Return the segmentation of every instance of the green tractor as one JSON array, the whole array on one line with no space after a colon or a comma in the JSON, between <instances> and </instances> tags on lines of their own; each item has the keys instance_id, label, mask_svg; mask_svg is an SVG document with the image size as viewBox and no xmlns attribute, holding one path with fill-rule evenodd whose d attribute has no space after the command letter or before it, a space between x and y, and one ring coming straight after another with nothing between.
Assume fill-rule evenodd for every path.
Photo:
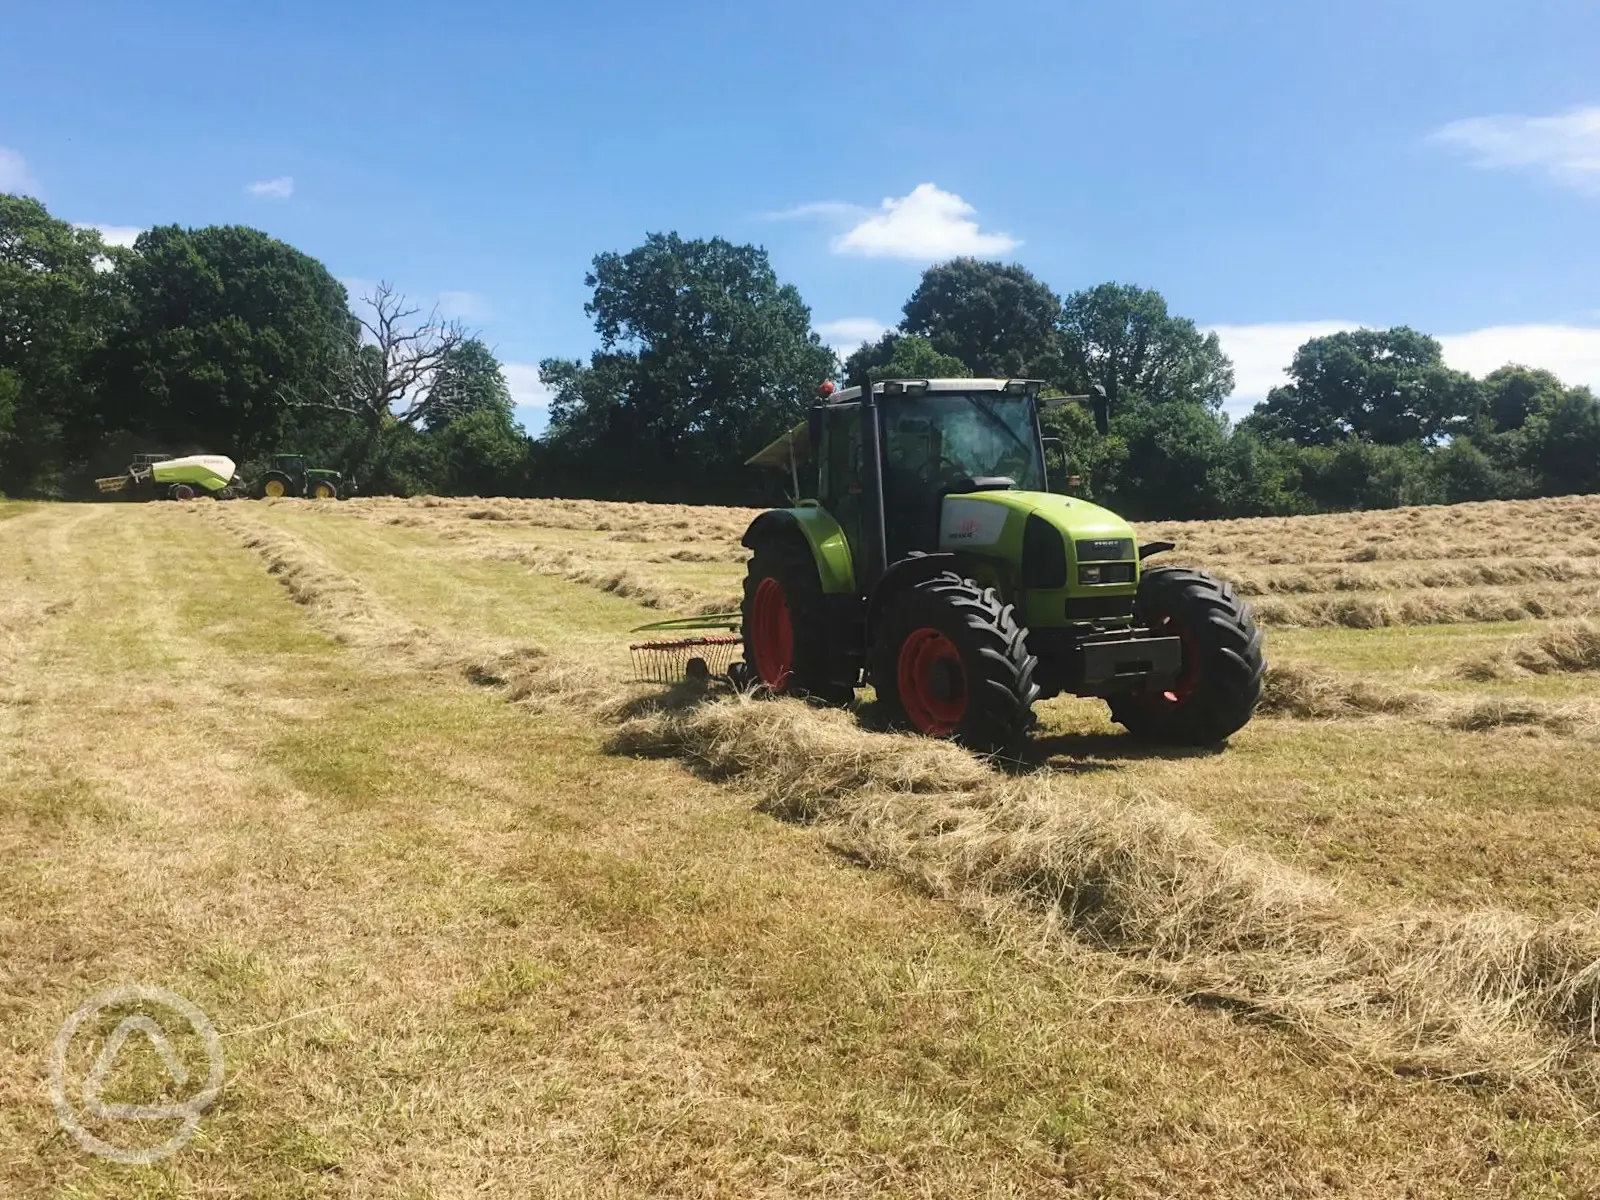
<instances>
[{"instance_id":1,"label":"green tractor","mask_svg":"<svg viewBox=\"0 0 1600 1200\"><path fill-rule=\"evenodd\" d=\"M273 457L272 465L261 477L256 486L257 496L261 498L304 497L315 499L340 499L345 493L342 473L330 469L308 468L304 456L296 454L280 454Z\"/></svg>"},{"instance_id":2,"label":"green tractor","mask_svg":"<svg viewBox=\"0 0 1600 1200\"><path fill-rule=\"evenodd\" d=\"M1106 426L1105 396L1041 398L1040 381L1013 379L901 379L837 391L824 383L808 418L748 461L785 472L799 494L802 468L816 468L817 496L756 517L741 541L751 552L741 611L744 659L734 672L737 681L833 703L849 702L857 686L870 683L893 722L988 753L1015 753L1031 727L1033 701L1065 693L1106 698L1113 719L1136 735L1171 744L1212 746L1247 724L1259 700L1265 664L1253 614L1228 583L1197 569L1141 566L1146 556L1174 548L1169 542L1139 545L1131 526L1103 507L1047 490L1039 412L1050 403L1090 400L1101 432Z\"/></svg>"}]
</instances>

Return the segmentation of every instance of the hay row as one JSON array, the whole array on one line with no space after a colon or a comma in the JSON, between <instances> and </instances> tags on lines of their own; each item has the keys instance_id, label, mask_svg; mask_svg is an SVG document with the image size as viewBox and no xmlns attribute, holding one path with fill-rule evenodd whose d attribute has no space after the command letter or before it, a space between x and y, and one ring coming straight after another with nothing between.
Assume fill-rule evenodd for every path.
<instances>
[{"instance_id":1,"label":"hay row","mask_svg":"<svg viewBox=\"0 0 1600 1200\"><path fill-rule=\"evenodd\" d=\"M1600 581L1600 560L1498 558L1431 562L1426 565L1368 566L1333 564L1312 564L1299 568L1281 571L1216 566L1190 556L1174 555L1162 563L1182 561L1184 565L1213 570L1229 579L1241 594L1255 596L1495 587L1534 583L1579 583Z\"/></svg>"},{"instance_id":2,"label":"hay row","mask_svg":"<svg viewBox=\"0 0 1600 1200\"><path fill-rule=\"evenodd\" d=\"M714 702L594 686L592 670L529 647L490 656L465 648L454 655L476 682L504 687L512 699L584 710L620 723L611 745L617 753L674 755L754 793L764 812L822 825L835 845L991 919L1022 919L1046 939L1076 937L1116 954L1153 982L1178 992L1222 997L1375 1062L1448 1074L1547 1078L1589 1092L1595 1083L1590 1063L1600 1014L1600 925L1576 920L1543 924L1502 911L1451 914L1411 908L1376 915L1351 906L1332 886L1253 851L1225 844L1201 818L1159 796L1089 799L1060 774L1010 777L945 742L863 731L846 712L815 710L795 701L755 702L744 696ZM390 620L368 592L295 539L230 517L224 521L317 619L357 643L395 638Z\"/></svg>"},{"instance_id":3,"label":"hay row","mask_svg":"<svg viewBox=\"0 0 1600 1200\"><path fill-rule=\"evenodd\" d=\"M1537 620L1600 615L1600 589L1590 583L1571 589L1537 585L1501 590L1480 590L1451 593L1430 592L1361 594L1338 594L1302 599L1264 597L1252 600L1252 609L1263 626L1373 629L1385 627Z\"/></svg>"},{"instance_id":4,"label":"hay row","mask_svg":"<svg viewBox=\"0 0 1600 1200\"><path fill-rule=\"evenodd\" d=\"M1522 638L1493 654L1468 660L1457 665L1454 672L1460 678L1482 682L1512 678L1522 675L1542 675L1579 672L1600 671L1600 625L1590 621L1579 621L1552 626L1538 634Z\"/></svg>"},{"instance_id":5,"label":"hay row","mask_svg":"<svg viewBox=\"0 0 1600 1200\"><path fill-rule=\"evenodd\" d=\"M1502 910L1454 914L1409 908L1376 915L1351 905L1330 885L1253 851L1225 844L1198 816L1158 796L1089 797L1058 774L1011 779L947 744L863 732L843 713L812 710L796 702L735 700L658 712L626 722L612 741L619 753L679 755L707 774L754 791L764 812L821 826L842 851L985 915L1026 914L1038 936L1079 938L1122 957L1148 978L1178 992L1222 998L1373 1062L1452 1075L1556 1077L1585 1090L1594 1085L1589 1059L1600 1014L1600 925L1577 920L1544 925Z\"/></svg>"}]
</instances>

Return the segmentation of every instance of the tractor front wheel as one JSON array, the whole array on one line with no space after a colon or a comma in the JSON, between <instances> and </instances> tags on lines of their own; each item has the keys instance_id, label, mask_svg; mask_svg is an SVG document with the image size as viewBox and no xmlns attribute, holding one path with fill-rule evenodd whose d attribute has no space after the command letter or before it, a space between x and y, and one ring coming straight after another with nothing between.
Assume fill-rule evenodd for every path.
<instances>
[{"instance_id":1,"label":"tractor front wheel","mask_svg":"<svg viewBox=\"0 0 1600 1200\"><path fill-rule=\"evenodd\" d=\"M1012 606L1003 604L995 591L949 571L893 594L886 603L873 639L872 681L891 720L931 736L949 737L980 753L1015 754L1032 724L1032 705L1040 689L1032 682L1037 660L1026 651L1026 630L1017 623Z\"/></svg>"},{"instance_id":2,"label":"tractor front wheel","mask_svg":"<svg viewBox=\"0 0 1600 1200\"><path fill-rule=\"evenodd\" d=\"M312 499L323 500L337 499L337 491L333 484L326 481L319 481L312 485L311 492Z\"/></svg>"},{"instance_id":3,"label":"tractor front wheel","mask_svg":"<svg viewBox=\"0 0 1600 1200\"><path fill-rule=\"evenodd\" d=\"M1229 583L1202 571L1184 568L1150 568L1141 576L1135 611L1154 633L1180 637L1182 644L1181 674L1169 684L1108 700L1112 718L1137 736L1173 744L1204 746L1220 743L1248 723L1260 698L1265 667L1260 634L1248 604L1238 597Z\"/></svg>"},{"instance_id":4,"label":"tractor front wheel","mask_svg":"<svg viewBox=\"0 0 1600 1200\"><path fill-rule=\"evenodd\" d=\"M747 570L741 611L745 659L754 683L759 683L774 694L812 697L833 704L849 703L855 689L829 680L829 629L827 609L814 562L807 547L787 539L770 539L757 545Z\"/></svg>"}]
</instances>

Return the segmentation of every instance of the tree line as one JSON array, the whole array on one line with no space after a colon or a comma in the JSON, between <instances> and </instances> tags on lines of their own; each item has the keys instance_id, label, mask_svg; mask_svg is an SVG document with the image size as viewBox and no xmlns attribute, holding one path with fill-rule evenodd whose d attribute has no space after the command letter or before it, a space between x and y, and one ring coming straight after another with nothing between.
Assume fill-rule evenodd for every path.
<instances>
[{"instance_id":1,"label":"tree line","mask_svg":"<svg viewBox=\"0 0 1600 1200\"><path fill-rule=\"evenodd\" d=\"M0 495L74 498L93 493L93 477L118 473L140 451L225 453L237 461L249 479L277 452L301 452L316 464L341 469L365 491L487 493L527 489L530 440L513 419L512 400L499 363L483 342L381 283L352 308L345 288L319 261L253 228L160 226L141 233L132 249L105 244L97 231L54 219L36 199L0 194Z\"/></svg>"},{"instance_id":2,"label":"tree line","mask_svg":"<svg viewBox=\"0 0 1600 1200\"><path fill-rule=\"evenodd\" d=\"M1022 266L958 259L928 268L893 329L840 360L819 340L798 289L779 280L760 247L655 233L629 252L599 254L586 278L598 348L586 359L545 359L539 372L551 395L549 427L535 440L517 426L501 366L481 340L382 285L355 304L320 262L258 231L237 227L148 229L129 250L53 218L34 200L0 195L0 493L79 496L95 473L117 471L135 449L224 451L248 465L289 448L346 471L365 492L538 495L744 503L770 503L779 484L741 466L745 458L802 417L821 379L948 376L1032 377L1073 395L1104 388L1112 416L1104 437L1076 405L1050 415L1052 477L1135 518L1266 515L1600 491L1600 407L1591 391L1532 366L1508 365L1480 380L1446 366L1437 340L1408 328L1348 331L1306 341L1287 368L1288 381L1236 424L1222 410L1235 378L1217 337L1171 311L1158 291L1109 282L1060 296Z\"/></svg>"}]
</instances>

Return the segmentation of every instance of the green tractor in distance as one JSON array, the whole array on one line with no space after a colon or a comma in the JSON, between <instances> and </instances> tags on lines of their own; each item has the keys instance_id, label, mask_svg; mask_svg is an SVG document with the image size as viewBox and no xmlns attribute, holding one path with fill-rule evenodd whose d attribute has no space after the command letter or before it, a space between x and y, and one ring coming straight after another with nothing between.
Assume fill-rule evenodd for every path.
<instances>
[{"instance_id":1,"label":"green tractor in distance","mask_svg":"<svg viewBox=\"0 0 1600 1200\"><path fill-rule=\"evenodd\" d=\"M1011 379L904 380L838 390L824 383L807 419L747 461L788 473L798 495L801 466L816 465L817 497L757 516L741 541L751 551L741 611L745 661L736 676L776 692L844 704L865 681L895 722L988 753L1015 753L1031 727L1033 702L1062 693L1106 698L1113 718L1134 734L1169 744L1212 746L1247 723L1259 701L1265 665L1253 613L1227 583L1197 569L1141 566L1145 557L1174 547L1169 543L1138 544L1131 526L1103 507L1047 490L1039 413L1042 404L1092 399L1098 428L1106 430L1105 396L1041 399L1039 381Z\"/></svg>"},{"instance_id":2,"label":"green tractor in distance","mask_svg":"<svg viewBox=\"0 0 1600 1200\"><path fill-rule=\"evenodd\" d=\"M303 497L317 499L340 499L345 493L342 473L330 469L308 468L304 456L296 454L280 454L273 457L272 465L261 477L256 486L256 493L259 498Z\"/></svg>"}]
</instances>

